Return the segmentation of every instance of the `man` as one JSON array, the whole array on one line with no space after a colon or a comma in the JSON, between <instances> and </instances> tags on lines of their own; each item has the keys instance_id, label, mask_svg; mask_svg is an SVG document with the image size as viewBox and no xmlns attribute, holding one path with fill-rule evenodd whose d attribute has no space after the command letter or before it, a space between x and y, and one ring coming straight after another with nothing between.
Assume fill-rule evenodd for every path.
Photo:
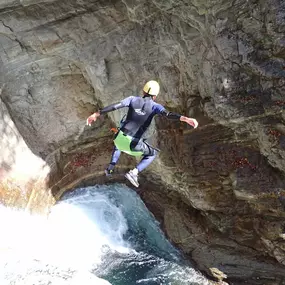
<instances>
[{"instance_id":1,"label":"man","mask_svg":"<svg viewBox=\"0 0 285 285\"><path fill-rule=\"evenodd\" d=\"M92 122L97 120L100 115L125 107L128 107L128 111L126 119L122 123L118 132L115 137L114 142L115 145L110 163L108 167L105 171L106 175L111 175L122 151L131 155L138 156L143 156L140 162L134 169L129 171L125 176L133 185L137 187L139 186L138 179L138 173L150 165L157 155L158 151L141 138L151 123L154 116L159 114L168 118L183 121L197 129L198 123L195 119L187 117L167 111L163 106L155 102L156 98L159 93L160 87L157 81L151 80L144 85L143 92L143 97L139 97L131 96L124 99L118 103L110 105L89 116L87 120L87 125L91 125Z\"/></svg>"}]
</instances>

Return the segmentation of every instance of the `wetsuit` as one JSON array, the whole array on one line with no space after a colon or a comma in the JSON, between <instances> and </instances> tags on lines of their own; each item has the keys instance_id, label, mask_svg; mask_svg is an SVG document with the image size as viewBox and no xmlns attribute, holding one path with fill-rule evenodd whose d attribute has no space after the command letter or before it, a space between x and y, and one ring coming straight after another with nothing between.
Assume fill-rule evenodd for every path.
<instances>
[{"instance_id":1,"label":"wetsuit","mask_svg":"<svg viewBox=\"0 0 285 285\"><path fill-rule=\"evenodd\" d=\"M124 99L120 102L115 104L110 105L100 110L100 115L118 109L125 107L129 107L128 112L125 121L121 124L119 135L123 134L124 135L129 137L130 139L129 147L132 152L137 152L141 155L143 155L143 158L137 167L139 172L146 168L149 164L153 161L157 154L157 150L151 146L142 139L143 134L147 131L148 128L151 123L154 116L159 114L167 117L170 119L180 119L181 115L166 111L166 109L161 105L152 100L151 96L139 97L131 96ZM110 166L113 165L114 166L117 162L122 151L115 146L112 156Z\"/></svg>"}]
</instances>

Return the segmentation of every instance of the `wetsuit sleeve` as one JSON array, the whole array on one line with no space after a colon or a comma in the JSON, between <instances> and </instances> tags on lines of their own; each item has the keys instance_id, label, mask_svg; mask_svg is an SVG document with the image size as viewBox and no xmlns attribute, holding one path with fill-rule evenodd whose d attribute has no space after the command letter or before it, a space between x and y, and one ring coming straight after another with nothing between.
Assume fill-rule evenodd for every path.
<instances>
[{"instance_id":1,"label":"wetsuit sleeve","mask_svg":"<svg viewBox=\"0 0 285 285\"><path fill-rule=\"evenodd\" d=\"M105 107L99 111L101 113L99 114L104 114L110 112L124 107L128 107L131 101L134 97L135 96L132 96L128 97L122 100L121 102L109 105Z\"/></svg>"},{"instance_id":2,"label":"wetsuit sleeve","mask_svg":"<svg viewBox=\"0 0 285 285\"><path fill-rule=\"evenodd\" d=\"M166 110L163 110L160 114L167 117L168 119L179 120L180 120L181 115L176 113L170 112Z\"/></svg>"},{"instance_id":3,"label":"wetsuit sleeve","mask_svg":"<svg viewBox=\"0 0 285 285\"><path fill-rule=\"evenodd\" d=\"M133 98L135 98L135 96L130 96L124 99L120 102L124 107L129 107L130 104Z\"/></svg>"},{"instance_id":4,"label":"wetsuit sleeve","mask_svg":"<svg viewBox=\"0 0 285 285\"><path fill-rule=\"evenodd\" d=\"M167 111L162 105L158 104L157 105L156 103L155 108L156 113L166 117L169 119L180 120L181 115L171 112Z\"/></svg>"}]
</instances>

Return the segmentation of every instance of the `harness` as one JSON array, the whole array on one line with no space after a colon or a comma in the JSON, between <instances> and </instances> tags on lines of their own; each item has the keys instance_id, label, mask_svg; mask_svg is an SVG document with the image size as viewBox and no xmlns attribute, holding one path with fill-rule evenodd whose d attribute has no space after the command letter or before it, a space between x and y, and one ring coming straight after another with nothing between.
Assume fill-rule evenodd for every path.
<instances>
[{"instance_id":1,"label":"harness","mask_svg":"<svg viewBox=\"0 0 285 285\"><path fill-rule=\"evenodd\" d=\"M142 156L143 154L143 152L139 151L135 151L131 150L130 145L134 138L130 136L125 134L121 131L121 127L123 123L126 116L126 115L121 119L120 123L120 127L117 128L117 132L113 141L114 141L115 146L120 150L130 155L135 156Z\"/></svg>"},{"instance_id":2,"label":"harness","mask_svg":"<svg viewBox=\"0 0 285 285\"><path fill-rule=\"evenodd\" d=\"M116 136L114 140L114 143L118 149L130 155L135 156L142 156L143 154L143 152L139 151L135 151L131 150L130 145L133 140L133 137L129 136L125 134L120 130L119 131Z\"/></svg>"}]
</instances>

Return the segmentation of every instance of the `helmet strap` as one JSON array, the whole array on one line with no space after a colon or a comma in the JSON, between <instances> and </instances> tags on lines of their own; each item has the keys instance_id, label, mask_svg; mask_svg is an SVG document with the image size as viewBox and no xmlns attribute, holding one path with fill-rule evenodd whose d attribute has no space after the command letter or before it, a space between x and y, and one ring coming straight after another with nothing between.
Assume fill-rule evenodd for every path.
<instances>
[{"instance_id":1,"label":"helmet strap","mask_svg":"<svg viewBox=\"0 0 285 285\"><path fill-rule=\"evenodd\" d=\"M155 95L151 95L143 91L143 98L147 98L148 97L153 98L154 96Z\"/></svg>"}]
</instances>

